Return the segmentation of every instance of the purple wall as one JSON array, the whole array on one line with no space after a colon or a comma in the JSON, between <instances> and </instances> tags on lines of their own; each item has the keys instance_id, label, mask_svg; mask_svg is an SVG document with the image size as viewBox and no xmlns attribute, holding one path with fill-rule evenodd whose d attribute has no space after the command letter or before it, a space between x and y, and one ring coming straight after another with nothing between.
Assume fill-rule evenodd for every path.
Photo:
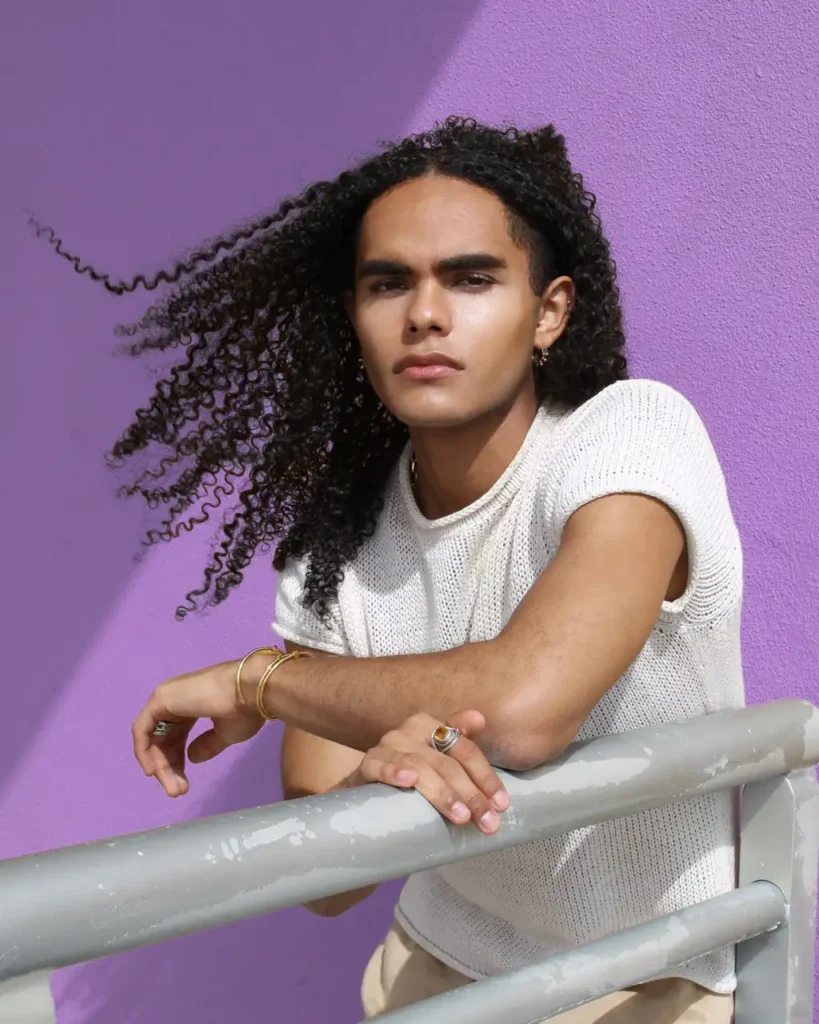
<instances>
[{"instance_id":1,"label":"purple wall","mask_svg":"<svg viewBox=\"0 0 819 1024\"><path fill-rule=\"evenodd\" d=\"M598 196L620 269L635 372L671 382L695 400L721 453L746 551L745 657L750 701L797 695L819 701L816 679L819 560L816 553L817 301L817 8L807 0L780 9L761 0L703 5L625 0L615 7L584 0L419 0L277 3L109 3L6 5L0 17L4 93L0 300L3 336L2 466L11 487L3 495L5 707L0 723L0 858L278 799L276 731L195 774L191 796L172 803L140 775L129 751L129 722L152 687L168 675L242 652L268 636L275 579L261 563L235 597L215 612L175 624L175 603L200 577L209 537L186 538L133 563L144 519L141 509L117 501L100 457L152 384L140 367L112 356L112 326L141 309L145 299L118 301L81 279L30 236L21 210L28 205L58 227L75 251L120 275L156 267L181 250L371 149L373 144L454 111L526 124L553 119L567 135L574 161ZM186 1021L243 1021L355 1021L358 975L390 917L390 890L347 917L327 923L296 910L59 973L53 979L61 1024L177 1024L181 997Z\"/></svg>"}]
</instances>

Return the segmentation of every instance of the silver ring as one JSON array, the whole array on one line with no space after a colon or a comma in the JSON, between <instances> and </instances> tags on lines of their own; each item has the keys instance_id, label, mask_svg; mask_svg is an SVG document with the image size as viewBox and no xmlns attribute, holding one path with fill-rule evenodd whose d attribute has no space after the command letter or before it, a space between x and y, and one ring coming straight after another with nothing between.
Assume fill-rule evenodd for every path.
<instances>
[{"instance_id":1,"label":"silver ring","mask_svg":"<svg viewBox=\"0 0 819 1024\"><path fill-rule=\"evenodd\" d=\"M170 734L173 724L171 721L161 720L156 723L156 725L151 735L158 737L165 737Z\"/></svg>"},{"instance_id":2,"label":"silver ring","mask_svg":"<svg viewBox=\"0 0 819 1024\"><path fill-rule=\"evenodd\" d=\"M461 737L461 731L456 728L444 725L437 727L432 733L430 739L430 745L438 752L444 754L448 754Z\"/></svg>"}]
</instances>

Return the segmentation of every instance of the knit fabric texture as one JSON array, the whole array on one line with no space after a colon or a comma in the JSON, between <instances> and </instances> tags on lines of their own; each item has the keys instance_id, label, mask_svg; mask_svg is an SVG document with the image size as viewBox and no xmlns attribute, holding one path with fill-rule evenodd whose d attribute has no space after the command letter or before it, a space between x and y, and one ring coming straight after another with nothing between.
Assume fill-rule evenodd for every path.
<instances>
[{"instance_id":1,"label":"knit fabric texture","mask_svg":"<svg viewBox=\"0 0 819 1024\"><path fill-rule=\"evenodd\" d=\"M566 521L580 506L611 493L639 493L654 497L673 509L686 531L690 571L684 595L663 605L651 634L635 661L592 711L577 736L582 740L744 705L740 644L742 553L719 462L701 418L686 398L666 385L645 379L612 384L578 409L566 412L541 406L518 453L496 484L472 505L443 518L429 521L417 507L410 482L410 446L405 447L388 482L376 529L346 570L328 622L301 605L307 560L290 560L279 578L274 629L281 637L318 649L359 658L433 652L496 637L557 550ZM406 932L434 956L474 979L511 969L726 892L735 887L735 819L731 791L703 796L410 876L395 912ZM668 971L723 994L735 988L733 949L729 946Z\"/></svg>"}]
</instances>

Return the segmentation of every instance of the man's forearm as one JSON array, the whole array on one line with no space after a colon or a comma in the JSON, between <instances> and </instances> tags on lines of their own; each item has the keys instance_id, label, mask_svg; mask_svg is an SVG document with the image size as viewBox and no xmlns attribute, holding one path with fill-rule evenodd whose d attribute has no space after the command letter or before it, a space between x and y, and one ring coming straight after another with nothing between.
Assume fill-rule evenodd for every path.
<instances>
[{"instance_id":1,"label":"man's forearm","mask_svg":"<svg viewBox=\"0 0 819 1024\"><path fill-rule=\"evenodd\" d=\"M284 664L272 674L265 690L265 709L290 725L363 752L376 744L387 731L400 725L414 713L422 711L444 720L457 711L473 708L482 711L488 722L481 744L484 749L503 758L506 728L504 709L516 682L502 641L493 640L429 654L371 658L336 657L295 660ZM257 684L270 656L256 656L243 675L245 702L254 704Z\"/></svg>"}]
</instances>

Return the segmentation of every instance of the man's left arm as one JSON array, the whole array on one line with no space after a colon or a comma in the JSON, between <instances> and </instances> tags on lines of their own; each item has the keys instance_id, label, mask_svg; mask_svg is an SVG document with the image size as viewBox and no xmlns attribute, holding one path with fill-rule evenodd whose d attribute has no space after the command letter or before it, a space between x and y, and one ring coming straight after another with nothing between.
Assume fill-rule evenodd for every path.
<instances>
[{"instance_id":1,"label":"man's left arm","mask_svg":"<svg viewBox=\"0 0 819 1024\"><path fill-rule=\"evenodd\" d=\"M571 742L588 714L640 653L660 615L663 599L680 597L687 583L686 535L676 515L659 500L640 494L611 494L585 504L568 518L558 550L497 638L430 654L367 658L335 657L289 662L272 674L266 689L266 708L287 724L363 752L418 711L445 720L457 711L475 707L485 715L488 724L478 742L496 765L520 771L557 757ZM263 657L245 676L248 703L255 701L255 683L269 658Z\"/></svg>"}]
</instances>

